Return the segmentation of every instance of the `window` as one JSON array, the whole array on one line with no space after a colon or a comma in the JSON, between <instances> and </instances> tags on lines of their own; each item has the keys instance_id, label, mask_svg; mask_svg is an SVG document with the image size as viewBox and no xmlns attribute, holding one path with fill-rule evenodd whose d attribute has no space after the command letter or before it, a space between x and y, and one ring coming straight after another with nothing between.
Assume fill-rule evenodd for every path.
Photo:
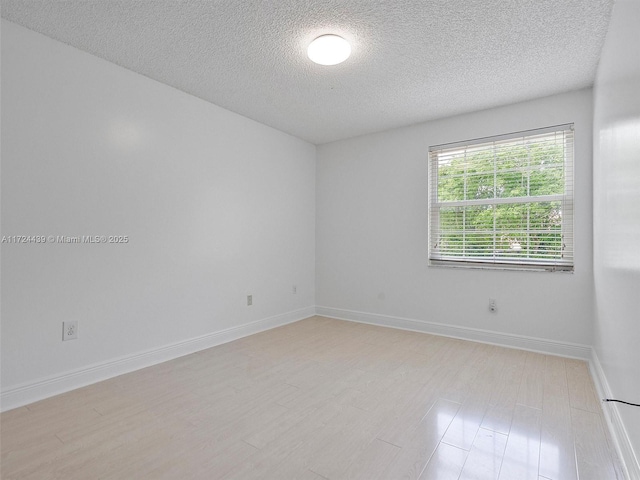
<instances>
[{"instance_id":1,"label":"window","mask_svg":"<svg viewBox=\"0 0 640 480\"><path fill-rule=\"evenodd\" d=\"M430 200L429 257L431 265L573 271L573 124L429 147Z\"/></svg>"}]
</instances>

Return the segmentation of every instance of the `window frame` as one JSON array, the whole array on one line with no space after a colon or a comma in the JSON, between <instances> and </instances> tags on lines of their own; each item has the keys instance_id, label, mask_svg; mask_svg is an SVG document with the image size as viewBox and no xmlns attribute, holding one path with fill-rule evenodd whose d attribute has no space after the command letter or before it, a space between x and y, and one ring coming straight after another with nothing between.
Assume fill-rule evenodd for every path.
<instances>
[{"instance_id":1,"label":"window frame","mask_svg":"<svg viewBox=\"0 0 640 480\"><path fill-rule=\"evenodd\" d=\"M428 258L430 267L476 268L493 269L573 272L575 265L575 235L574 224L575 202L574 187L575 141L574 123L567 123L553 126L479 138L463 141L429 146L428 154ZM439 201L438 196L439 163L437 155L457 149L465 149L471 147L492 144L494 155L497 142L524 141L530 137L554 134L563 133L564 146L563 173L564 185L562 194L512 197L497 197L494 189L494 197L490 198L447 201ZM529 257L498 257L496 251L490 257L472 256L454 256L443 254L437 250L439 239L432 238L440 232L440 210L444 207L461 207L477 205L488 205L542 203L548 201L559 201L563 212L561 226L562 256L557 259L537 259ZM495 238L499 231L494 220L494 224L490 234ZM497 174L497 168L494 163L494 179ZM467 229L463 226L463 235Z\"/></svg>"}]
</instances>

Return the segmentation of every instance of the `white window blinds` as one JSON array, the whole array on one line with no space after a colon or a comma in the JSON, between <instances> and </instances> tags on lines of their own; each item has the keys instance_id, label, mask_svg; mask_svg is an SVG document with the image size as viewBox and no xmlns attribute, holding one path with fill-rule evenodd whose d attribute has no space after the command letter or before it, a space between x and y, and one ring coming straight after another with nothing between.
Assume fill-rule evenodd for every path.
<instances>
[{"instance_id":1,"label":"white window blinds","mask_svg":"<svg viewBox=\"0 0 640 480\"><path fill-rule=\"evenodd\" d=\"M429 256L431 265L478 267L523 268L572 271L574 254L573 213L573 175L574 139L573 124L564 125L450 144L429 147L430 201Z\"/></svg>"}]
</instances>

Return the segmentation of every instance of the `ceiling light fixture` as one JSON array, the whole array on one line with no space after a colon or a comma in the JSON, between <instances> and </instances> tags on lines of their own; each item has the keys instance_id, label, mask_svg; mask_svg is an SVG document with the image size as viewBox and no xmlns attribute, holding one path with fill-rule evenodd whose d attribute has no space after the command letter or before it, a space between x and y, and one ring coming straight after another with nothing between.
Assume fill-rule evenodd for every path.
<instances>
[{"instance_id":1,"label":"ceiling light fixture","mask_svg":"<svg viewBox=\"0 0 640 480\"><path fill-rule=\"evenodd\" d=\"M343 38L337 35L327 34L317 38L308 46L307 53L309 58L314 62L321 65L335 65L344 61L350 56L351 48L348 42Z\"/></svg>"}]
</instances>

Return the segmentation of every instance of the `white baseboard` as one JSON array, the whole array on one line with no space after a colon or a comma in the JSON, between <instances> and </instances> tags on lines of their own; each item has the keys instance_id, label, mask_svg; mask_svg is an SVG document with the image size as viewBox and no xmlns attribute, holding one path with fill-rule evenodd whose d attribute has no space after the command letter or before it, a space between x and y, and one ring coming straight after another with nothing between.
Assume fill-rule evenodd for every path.
<instances>
[{"instance_id":1,"label":"white baseboard","mask_svg":"<svg viewBox=\"0 0 640 480\"><path fill-rule=\"evenodd\" d=\"M411 319L327 307L317 306L316 311L317 315L375 325L444 336L513 348L587 360L591 359L591 347L583 345L499 332Z\"/></svg>"},{"instance_id":2,"label":"white baseboard","mask_svg":"<svg viewBox=\"0 0 640 480\"><path fill-rule=\"evenodd\" d=\"M112 360L51 376L6 389L0 395L0 410L5 411L32 403L36 401L69 391L120 375L170 360L250 335L291 323L313 316L315 312L314 306L301 309L263 319L154 349L118 358Z\"/></svg>"},{"instance_id":3,"label":"white baseboard","mask_svg":"<svg viewBox=\"0 0 640 480\"><path fill-rule=\"evenodd\" d=\"M616 451L621 461L626 477L631 480L640 479L640 463L633 449L629 438L619 413L619 406L614 403L604 403L603 410L609 431L613 440ZM599 397L601 399L613 397L603 369L595 350L596 349L592 349L592 355L589 363L592 377Z\"/></svg>"}]
</instances>

